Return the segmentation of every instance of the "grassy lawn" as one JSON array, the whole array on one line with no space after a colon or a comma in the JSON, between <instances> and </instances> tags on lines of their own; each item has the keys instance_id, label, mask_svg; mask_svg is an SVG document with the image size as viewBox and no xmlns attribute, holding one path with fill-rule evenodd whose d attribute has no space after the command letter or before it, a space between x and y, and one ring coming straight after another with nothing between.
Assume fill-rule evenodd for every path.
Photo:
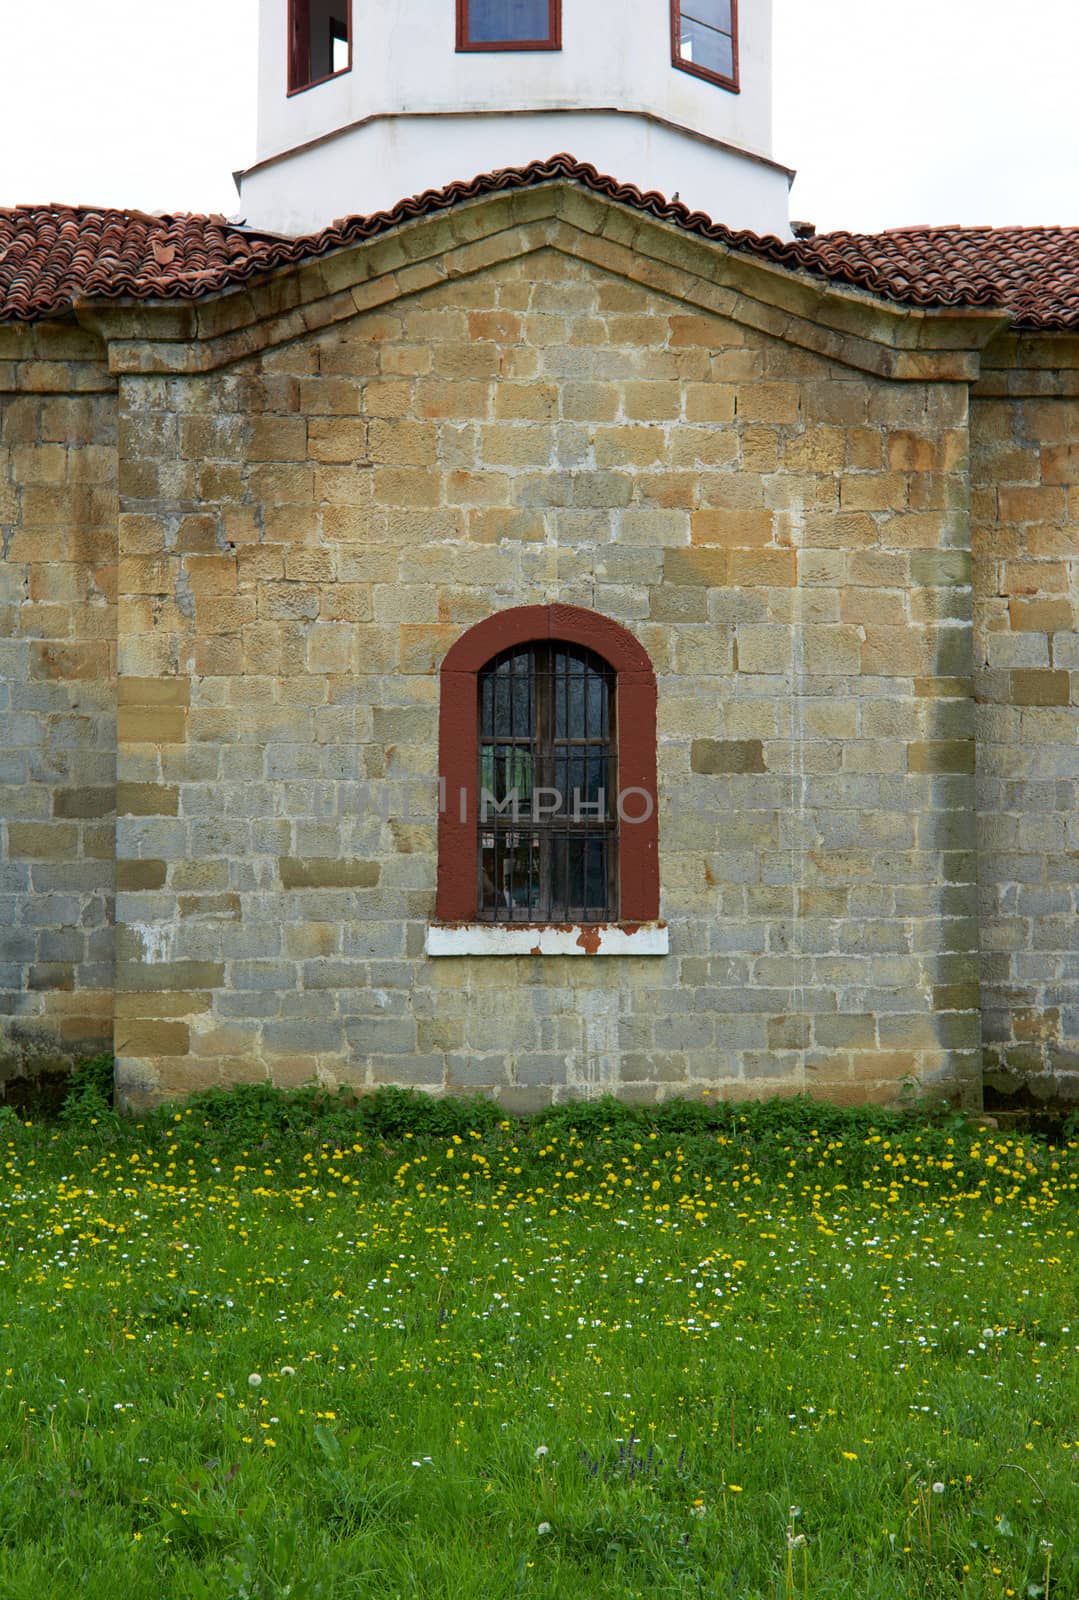
<instances>
[{"instance_id":1,"label":"grassy lawn","mask_svg":"<svg viewBox=\"0 0 1079 1600\"><path fill-rule=\"evenodd\" d=\"M1073 1597L1079 1593L1079 1311L1075 1241L1079 1152L992 1132L853 1116L803 1104L645 1118L600 1110L519 1126L461 1114L453 1132L315 1114L310 1099L282 1118L252 1095L233 1113L212 1102L135 1126L0 1126L0 1594L7 1600L313 1597L732 1597Z\"/></svg>"}]
</instances>

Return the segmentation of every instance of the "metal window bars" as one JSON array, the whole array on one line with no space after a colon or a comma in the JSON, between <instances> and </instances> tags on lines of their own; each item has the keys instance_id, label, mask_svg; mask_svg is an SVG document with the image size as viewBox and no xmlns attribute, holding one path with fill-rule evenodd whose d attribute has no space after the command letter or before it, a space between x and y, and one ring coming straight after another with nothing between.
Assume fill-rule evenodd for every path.
<instances>
[{"instance_id":1,"label":"metal window bars","mask_svg":"<svg viewBox=\"0 0 1079 1600\"><path fill-rule=\"evenodd\" d=\"M542 641L511 649L494 658L479 676L478 919L510 923L602 923L617 917L617 781L614 673L595 653L556 641Z\"/></svg>"}]
</instances>

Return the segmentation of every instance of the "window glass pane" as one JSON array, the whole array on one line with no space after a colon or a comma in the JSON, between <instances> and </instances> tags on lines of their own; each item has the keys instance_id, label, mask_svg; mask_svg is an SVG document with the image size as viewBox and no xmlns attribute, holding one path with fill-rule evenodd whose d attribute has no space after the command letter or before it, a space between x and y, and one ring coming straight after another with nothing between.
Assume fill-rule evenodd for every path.
<instances>
[{"instance_id":1,"label":"window glass pane","mask_svg":"<svg viewBox=\"0 0 1079 1600\"><path fill-rule=\"evenodd\" d=\"M515 744L484 744L481 748L481 822L499 819L516 820L529 814L532 802L533 776L533 756L530 748Z\"/></svg>"},{"instance_id":2,"label":"window glass pane","mask_svg":"<svg viewBox=\"0 0 1079 1600\"><path fill-rule=\"evenodd\" d=\"M532 737L534 733L534 677L531 670L531 652L523 652L514 659L513 684L513 737Z\"/></svg>"},{"instance_id":3,"label":"window glass pane","mask_svg":"<svg viewBox=\"0 0 1079 1600\"><path fill-rule=\"evenodd\" d=\"M597 738L606 736L606 707L607 685L599 670L583 655L559 650L554 652L554 733L556 738Z\"/></svg>"},{"instance_id":4,"label":"window glass pane","mask_svg":"<svg viewBox=\"0 0 1079 1600\"><path fill-rule=\"evenodd\" d=\"M343 23L338 23L332 37L331 54L331 71L335 73L346 70L349 64L349 49L346 29Z\"/></svg>"},{"instance_id":5,"label":"window glass pane","mask_svg":"<svg viewBox=\"0 0 1079 1600\"><path fill-rule=\"evenodd\" d=\"M683 21L690 20L699 22L728 34L732 33L732 17L731 0L684 0L681 10Z\"/></svg>"},{"instance_id":6,"label":"window glass pane","mask_svg":"<svg viewBox=\"0 0 1079 1600\"><path fill-rule=\"evenodd\" d=\"M579 739L585 737L584 715L585 697L585 677L580 663L574 663L574 669L571 673L569 679L568 738Z\"/></svg>"},{"instance_id":7,"label":"window glass pane","mask_svg":"<svg viewBox=\"0 0 1079 1600\"><path fill-rule=\"evenodd\" d=\"M512 779L512 788L516 790L519 805L523 814L527 815L531 811L532 803L534 777L533 752L519 746L515 749Z\"/></svg>"},{"instance_id":8,"label":"window glass pane","mask_svg":"<svg viewBox=\"0 0 1079 1600\"><path fill-rule=\"evenodd\" d=\"M608 758L606 752L593 750L588 759L588 769L586 799L589 805L599 807L602 803L602 808L588 814L598 816L606 815Z\"/></svg>"},{"instance_id":9,"label":"window glass pane","mask_svg":"<svg viewBox=\"0 0 1079 1600\"><path fill-rule=\"evenodd\" d=\"M510 661L503 661L494 671L494 712L493 731L496 735L511 736L510 722L512 701L511 694Z\"/></svg>"},{"instance_id":10,"label":"window glass pane","mask_svg":"<svg viewBox=\"0 0 1079 1600\"><path fill-rule=\"evenodd\" d=\"M568 815L572 817L580 808L581 804L586 797L584 792L586 785L586 757L581 749L569 749L565 759L565 808Z\"/></svg>"},{"instance_id":11,"label":"window glass pane","mask_svg":"<svg viewBox=\"0 0 1079 1600\"><path fill-rule=\"evenodd\" d=\"M538 835L519 832L485 832L480 837L481 912L498 921L529 921L539 913L539 866L540 844Z\"/></svg>"},{"instance_id":12,"label":"window glass pane","mask_svg":"<svg viewBox=\"0 0 1079 1600\"><path fill-rule=\"evenodd\" d=\"M546 912L553 921L605 920L610 913L608 902L608 841L603 838L589 838L567 834L555 834L551 841L551 896Z\"/></svg>"},{"instance_id":13,"label":"window glass pane","mask_svg":"<svg viewBox=\"0 0 1079 1600\"><path fill-rule=\"evenodd\" d=\"M579 903L581 888L581 871L580 848L583 841L570 838L564 835L555 835L552 840L552 897L549 914L555 920L574 920L571 909Z\"/></svg>"},{"instance_id":14,"label":"window glass pane","mask_svg":"<svg viewBox=\"0 0 1079 1600\"><path fill-rule=\"evenodd\" d=\"M547 40L550 14L548 0L468 0L469 40L473 43Z\"/></svg>"},{"instance_id":15,"label":"window glass pane","mask_svg":"<svg viewBox=\"0 0 1079 1600\"><path fill-rule=\"evenodd\" d=\"M607 842L602 839L588 839L584 844L585 859L584 916L589 917L607 915Z\"/></svg>"},{"instance_id":16,"label":"window glass pane","mask_svg":"<svg viewBox=\"0 0 1079 1600\"><path fill-rule=\"evenodd\" d=\"M480 724L481 735L485 737L532 738L535 733L535 676L532 650L526 649L507 656L481 673Z\"/></svg>"},{"instance_id":17,"label":"window glass pane","mask_svg":"<svg viewBox=\"0 0 1079 1600\"><path fill-rule=\"evenodd\" d=\"M608 732L607 719L607 687L605 681L596 674L591 674L588 681L588 737L607 737Z\"/></svg>"},{"instance_id":18,"label":"window glass pane","mask_svg":"<svg viewBox=\"0 0 1079 1600\"><path fill-rule=\"evenodd\" d=\"M683 16L681 26L681 55L684 60L722 77L733 78L733 45L730 37L711 28L700 24Z\"/></svg>"}]
</instances>

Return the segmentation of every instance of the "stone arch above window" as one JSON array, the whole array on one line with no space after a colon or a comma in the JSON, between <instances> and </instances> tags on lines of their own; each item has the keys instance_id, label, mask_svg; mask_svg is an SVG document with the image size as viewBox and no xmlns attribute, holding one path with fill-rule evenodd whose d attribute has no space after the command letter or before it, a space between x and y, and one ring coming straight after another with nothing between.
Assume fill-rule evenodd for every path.
<instances>
[{"instance_id":1,"label":"stone arch above window","mask_svg":"<svg viewBox=\"0 0 1079 1600\"><path fill-rule=\"evenodd\" d=\"M544 646L540 659L549 660L549 646L575 647L577 661L597 660L610 678L616 733L614 761L617 771L617 862L612 890L611 922L622 926L655 922L659 913L658 832L656 778L656 679L646 651L624 627L604 616L578 607L552 605L514 608L497 613L470 628L449 650L442 665L439 748L440 800L437 917L443 923L475 923L482 913L480 816L481 676L492 663L527 645Z\"/></svg>"}]
</instances>

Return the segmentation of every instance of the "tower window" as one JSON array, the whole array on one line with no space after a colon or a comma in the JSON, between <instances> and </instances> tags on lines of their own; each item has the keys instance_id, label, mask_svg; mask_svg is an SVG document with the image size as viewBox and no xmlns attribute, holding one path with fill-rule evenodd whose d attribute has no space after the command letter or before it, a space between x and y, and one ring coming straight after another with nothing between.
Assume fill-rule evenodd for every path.
<instances>
[{"instance_id":1,"label":"tower window","mask_svg":"<svg viewBox=\"0 0 1079 1600\"><path fill-rule=\"evenodd\" d=\"M457 51L561 50L561 0L457 0Z\"/></svg>"},{"instance_id":2,"label":"tower window","mask_svg":"<svg viewBox=\"0 0 1079 1600\"><path fill-rule=\"evenodd\" d=\"M676 67L734 92L739 90L738 64L737 0L671 0L672 32L672 63Z\"/></svg>"},{"instance_id":3,"label":"tower window","mask_svg":"<svg viewBox=\"0 0 1079 1600\"><path fill-rule=\"evenodd\" d=\"M316 85L349 70L352 63L351 0L289 0L289 54L288 93L292 94Z\"/></svg>"}]
</instances>

